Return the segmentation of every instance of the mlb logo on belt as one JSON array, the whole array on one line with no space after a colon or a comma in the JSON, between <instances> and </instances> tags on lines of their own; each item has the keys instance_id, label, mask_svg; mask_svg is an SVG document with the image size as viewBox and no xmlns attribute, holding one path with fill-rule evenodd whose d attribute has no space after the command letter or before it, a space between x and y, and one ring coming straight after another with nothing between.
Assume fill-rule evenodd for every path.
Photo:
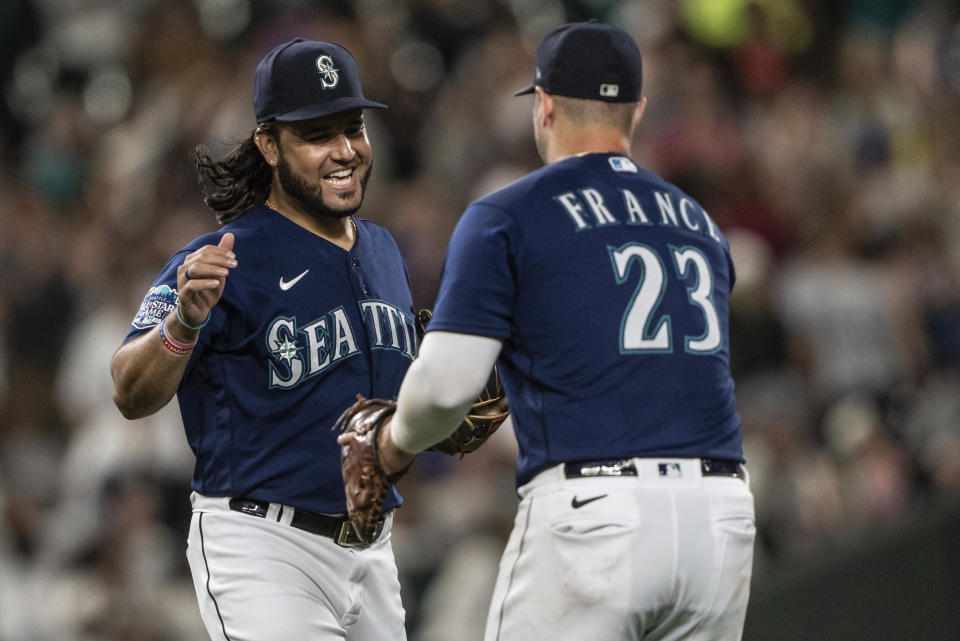
<instances>
[{"instance_id":1,"label":"mlb logo on belt","mask_svg":"<svg viewBox=\"0 0 960 641\"><path fill-rule=\"evenodd\" d=\"M658 464L658 472L661 477L678 478L682 476L682 469L679 463L675 462L662 462Z\"/></svg>"}]
</instances>

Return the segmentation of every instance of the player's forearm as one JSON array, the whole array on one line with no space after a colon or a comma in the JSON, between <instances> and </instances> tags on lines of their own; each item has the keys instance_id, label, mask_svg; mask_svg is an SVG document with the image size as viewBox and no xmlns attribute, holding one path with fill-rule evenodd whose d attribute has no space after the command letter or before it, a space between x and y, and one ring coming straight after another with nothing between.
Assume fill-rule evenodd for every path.
<instances>
[{"instance_id":1,"label":"player's forearm","mask_svg":"<svg viewBox=\"0 0 960 641\"><path fill-rule=\"evenodd\" d=\"M450 435L463 419L467 411L486 383L501 348L501 342L491 338L443 332L430 332L425 338L417 358L409 369L399 392L397 410L391 423L392 442L403 452L416 453L437 443Z\"/></svg>"},{"instance_id":2,"label":"player's forearm","mask_svg":"<svg viewBox=\"0 0 960 641\"><path fill-rule=\"evenodd\" d=\"M151 415L165 406L175 394L189 359L189 354L175 354L164 345L157 328L121 346L114 355L111 362L111 372L115 387L113 401L125 418L136 419Z\"/></svg>"},{"instance_id":3,"label":"player's forearm","mask_svg":"<svg viewBox=\"0 0 960 641\"><path fill-rule=\"evenodd\" d=\"M398 399L398 408L391 424L392 439L399 449L408 453L418 453L450 435L463 418L480 388L465 400L449 405L442 405L431 391L430 374L411 370L419 365L415 362L401 389Z\"/></svg>"}]
</instances>

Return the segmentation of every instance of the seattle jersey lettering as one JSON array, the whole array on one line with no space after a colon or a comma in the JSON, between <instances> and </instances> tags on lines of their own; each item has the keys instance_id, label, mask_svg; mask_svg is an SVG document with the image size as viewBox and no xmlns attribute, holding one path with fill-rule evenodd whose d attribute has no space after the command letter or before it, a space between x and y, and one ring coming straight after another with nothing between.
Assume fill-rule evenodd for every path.
<instances>
[{"instance_id":1,"label":"seattle jersey lettering","mask_svg":"<svg viewBox=\"0 0 960 641\"><path fill-rule=\"evenodd\" d=\"M552 198L561 205L572 221L577 232L617 224L624 222L629 225L657 225L675 228L683 227L692 232L697 232L707 236L719 243L721 239L715 224L706 212L691 200L684 197L675 202L675 197L666 191L653 192L658 215L652 221L645 211L636 195L628 189L619 189L620 197L614 202L608 204L598 190L591 188L582 188L556 195Z\"/></svg>"},{"instance_id":2,"label":"seattle jersey lettering","mask_svg":"<svg viewBox=\"0 0 960 641\"><path fill-rule=\"evenodd\" d=\"M295 317L278 317L271 322L266 333L266 345L271 358L269 362L269 388L292 389L303 381L326 370L336 363L362 352L357 335L344 308L341 306L304 325L298 325ZM413 321L397 308L383 301L362 301L360 305L371 350L382 349L400 351L412 361L415 349L415 334Z\"/></svg>"},{"instance_id":3,"label":"seattle jersey lettering","mask_svg":"<svg viewBox=\"0 0 960 641\"><path fill-rule=\"evenodd\" d=\"M360 306L368 332L373 340L372 349L388 349L402 352L412 361L415 354L415 329L412 321L400 310L388 303L380 300L361 301Z\"/></svg>"}]
</instances>

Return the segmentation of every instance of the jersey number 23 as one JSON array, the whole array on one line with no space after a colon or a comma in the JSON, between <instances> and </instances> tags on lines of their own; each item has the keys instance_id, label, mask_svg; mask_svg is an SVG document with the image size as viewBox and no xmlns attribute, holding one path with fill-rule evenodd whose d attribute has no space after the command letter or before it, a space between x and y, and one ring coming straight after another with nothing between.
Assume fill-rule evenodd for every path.
<instances>
[{"instance_id":1,"label":"jersey number 23","mask_svg":"<svg viewBox=\"0 0 960 641\"><path fill-rule=\"evenodd\" d=\"M669 258L677 280L669 279L664 261L655 249L640 243L630 243L618 248L608 247L617 284L627 283L632 270L639 273L639 281L623 317L620 334L620 352L668 353L673 351L670 314L658 314L658 309L669 282L693 283L687 287L688 301L704 316L705 332L698 336L683 336L683 344L686 352L694 354L714 353L720 348L722 339L718 315L712 300L714 277L709 261L697 248L669 246ZM631 270L636 263L639 269Z\"/></svg>"}]
</instances>

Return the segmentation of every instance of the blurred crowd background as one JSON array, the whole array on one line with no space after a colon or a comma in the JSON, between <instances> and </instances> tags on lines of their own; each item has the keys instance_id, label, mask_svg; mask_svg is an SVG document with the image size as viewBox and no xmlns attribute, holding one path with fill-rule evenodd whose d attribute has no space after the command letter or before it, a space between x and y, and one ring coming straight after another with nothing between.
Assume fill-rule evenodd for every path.
<instances>
[{"instance_id":1,"label":"blurred crowd background","mask_svg":"<svg viewBox=\"0 0 960 641\"><path fill-rule=\"evenodd\" d=\"M201 201L191 157L197 143L223 153L252 130L252 71L273 45L297 35L340 42L358 58L367 96L391 107L367 116L375 154L374 176L361 215L387 226L398 240L410 270L417 305L432 306L448 238L465 204L539 166L531 133L531 98L511 96L532 78L533 53L541 36L560 23L598 17L632 32L644 53L647 112L634 142L634 157L702 202L729 237L739 277L732 306L732 359L758 516L755 576L761 581L785 562L836 542L895 527L931 501L960 494L960 9L952 0L563 0L4 0L0 5L0 641L185 641L205 638L184 556L192 462L175 403L150 419L126 422L113 406L108 363L153 278L170 254L216 225ZM425 455L399 487L407 499L393 530L411 641L479 640L497 563L514 515L514 441L504 429L488 447L459 461Z\"/></svg>"}]
</instances>

